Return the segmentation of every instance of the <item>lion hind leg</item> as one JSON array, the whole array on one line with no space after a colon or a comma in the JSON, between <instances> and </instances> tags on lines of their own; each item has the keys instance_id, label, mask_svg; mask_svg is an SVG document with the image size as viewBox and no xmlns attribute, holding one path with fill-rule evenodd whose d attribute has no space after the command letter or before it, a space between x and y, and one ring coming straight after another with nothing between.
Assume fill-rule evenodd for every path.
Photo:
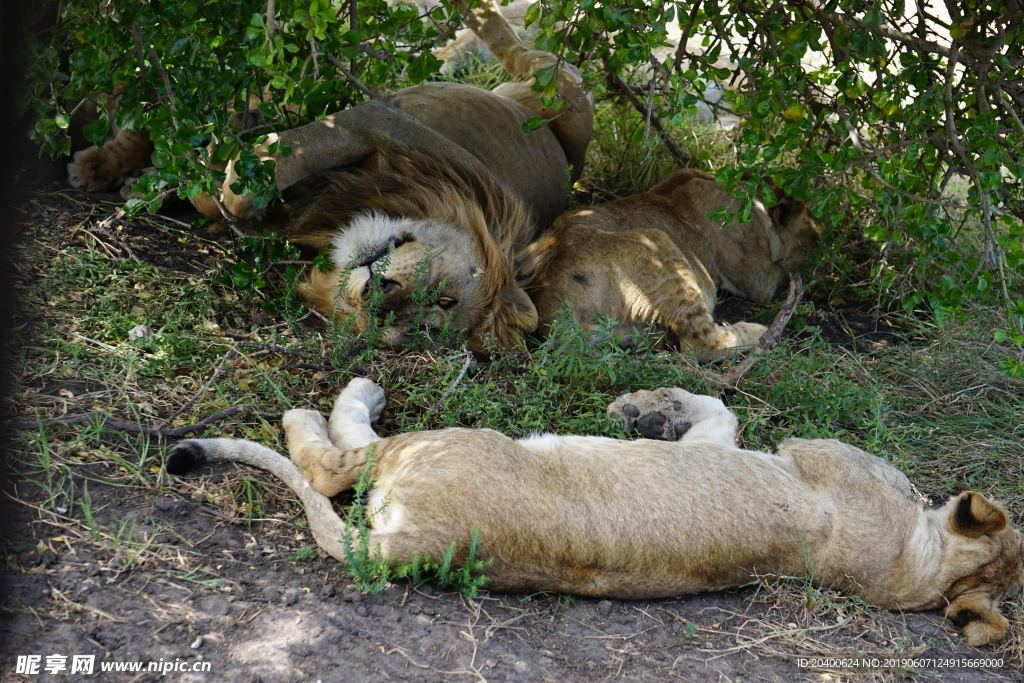
<instances>
[{"instance_id":1,"label":"lion hind leg","mask_svg":"<svg viewBox=\"0 0 1024 683\"><path fill-rule=\"evenodd\" d=\"M121 129L115 138L106 142L102 147L93 146L76 152L72 162L68 164L68 180L72 187L87 191L105 192L118 190L132 172L150 165L153 146L146 131L133 131Z\"/></svg>"},{"instance_id":2,"label":"lion hind leg","mask_svg":"<svg viewBox=\"0 0 1024 683\"><path fill-rule=\"evenodd\" d=\"M547 52L527 49L493 0L480 0L479 7L469 10L467 0L458 0L457 5L467 25L491 51L509 74L520 82L500 84L493 92L518 102L536 113L538 117L551 120L548 125L559 141L573 170L571 180L576 181L581 173L592 132L594 109L593 95L584 91L582 75L578 68L566 62L560 65L557 80L557 90L564 103L558 110L543 103L541 94L532 90L535 74L541 69L558 65L558 58Z\"/></svg>"},{"instance_id":3,"label":"lion hind leg","mask_svg":"<svg viewBox=\"0 0 1024 683\"><path fill-rule=\"evenodd\" d=\"M383 388L370 380L357 377L350 381L337 398L329 422L329 432L330 440L337 448L346 449L361 448L380 439L370 425L377 421L386 403Z\"/></svg>"},{"instance_id":4,"label":"lion hind leg","mask_svg":"<svg viewBox=\"0 0 1024 683\"><path fill-rule=\"evenodd\" d=\"M608 418L622 421L627 432L638 432L646 438L687 443L712 443L729 447L735 447L738 421L721 400L713 397L693 394L679 388L661 388L651 391L638 391L618 397L607 409Z\"/></svg>"},{"instance_id":5,"label":"lion hind leg","mask_svg":"<svg viewBox=\"0 0 1024 683\"><path fill-rule=\"evenodd\" d=\"M714 285L700 266L691 262L682 255L674 259L667 253L662 253L664 268L639 275L646 279L641 289L645 296L635 298L630 307L633 319L652 319L671 330L677 337L681 349L689 348L696 352L699 360L703 362L716 361L730 356L733 351L744 351L753 347L768 328L757 323L741 322L733 324L715 324L711 314L714 304ZM682 272L685 276L679 277L676 272Z\"/></svg>"},{"instance_id":6,"label":"lion hind leg","mask_svg":"<svg viewBox=\"0 0 1024 683\"><path fill-rule=\"evenodd\" d=\"M285 412L282 423L285 430L287 447L292 461L313 489L324 496L331 497L353 486L358 479L360 467L366 463L366 448L338 449L329 438L326 421L317 411L296 409Z\"/></svg>"},{"instance_id":7,"label":"lion hind leg","mask_svg":"<svg viewBox=\"0 0 1024 683\"><path fill-rule=\"evenodd\" d=\"M456 4L467 26L486 46L509 73L518 80L527 80L532 79L537 70L557 63L557 58L546 52L529 50L519 38L501 11L500 7L491 0L480 0L478 7L470 9L466 0L457 0Z\"/></svg>"}]
</instances>

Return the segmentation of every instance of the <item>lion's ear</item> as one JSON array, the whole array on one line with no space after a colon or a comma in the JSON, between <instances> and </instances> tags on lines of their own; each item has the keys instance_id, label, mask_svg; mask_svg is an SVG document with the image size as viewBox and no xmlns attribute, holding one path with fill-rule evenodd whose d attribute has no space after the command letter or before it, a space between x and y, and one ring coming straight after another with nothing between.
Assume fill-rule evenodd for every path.
<instances>
[{"instance_id":1,"label":"lion's ear","mask_svg":"<svg viewBox=\"0 0 1024 683\"><path fill-rule=\"evenodd\" d=\"M995 534L1007 529L1009 522L1006 514L1001 506L990 501L983 494L969 491L950 501L952 509L948 522L951 531L968 537L975 538L988 534Z\"/></svg>"},{"instance_id":2,"label":"lion's ear","mask_svg":"<svg viewBox=\"0 0 1024 683\"><path fill-rule=\"evenodd\" d=\"M803 214L808 212L808 208L805 202L782 196L778 198L778 202L768 210L768 214L777 228L784 230L789 230L791 226L798 223L798 221Z\"/></svg>"},{"instance_id":3,"label":"lion's ear","mask_svg":"<svg viewBox=\"0 0 1024 683\"><path fill-rule=\"evenodd\" d=\"M481 351L486 349L488 338L493 345L501 348L510 348L522 343L524 333L534 331L537 327L539 320L536 308L524 289L513 280L502 290L497 307L490 320L478 329L471 343L475 350Z\"/></svg>"},{"instance_id":4,"label":"lion's ear","mask_svg":"<svg viewBox=\"0 0 1024 683\"><path fill-rule=\"evenodd\" d=\"M542 274L548 271L551 262L557 254L561 235L564 231L556 222L556 226L541 235L531 243L517 251L514 257L515 279L520 285L529 289L534 286Z\"/></svg>"}]
</instances>

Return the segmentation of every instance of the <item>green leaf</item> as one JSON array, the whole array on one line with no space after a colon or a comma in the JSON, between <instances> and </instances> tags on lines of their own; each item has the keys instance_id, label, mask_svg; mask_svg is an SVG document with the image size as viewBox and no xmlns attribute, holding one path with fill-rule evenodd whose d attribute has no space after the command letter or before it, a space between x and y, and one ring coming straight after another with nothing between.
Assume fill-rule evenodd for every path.
<instances>
[{"instance_id":1,"label":"green leaf","mask_svg":"<svg viewBox=\"0 0 1024 683\"><path fill-rule=\"evenodd\" d=\"M440 60L435 57L429 52L423 52L415 57L408 65L406 71L411 83L418 83L423 81L437 72L442 64Z\"/></svg>"},{"instance_id":2,"label":"green leaf","mask_svg":"<svg viewBox=\"0 0 1024 683\"><path fill-rule=\"evenodd\" d=\"M548 122L549 119L537 117L531 117L521 126L524 133L529 133L542 127Z\"/></svg>"},{"instance_id":3,"label":"green leaf","mask_svg":"<svg viewBox=\"0 0 1024 683\"><path fill-rule=\"evenodd\" d=\"M555 95L557 82L556 76L558 71L556 64L539 69L534 75L535 82L532 88L535 92L541 92L550 95Z\"/></svg>"},{"instance_id":4,"label":"green leaf","mask_svg":"<svg viewBox=\"0 0 1024 683\"><path fill-rule=\"evenodd\" d=\"M87 123L83 128L82 133L87 140L94 145L98 146L102 146L108 137L109 131L109 123L105 117L100 117L94 121Z\"/></svg>"}]
</instances>

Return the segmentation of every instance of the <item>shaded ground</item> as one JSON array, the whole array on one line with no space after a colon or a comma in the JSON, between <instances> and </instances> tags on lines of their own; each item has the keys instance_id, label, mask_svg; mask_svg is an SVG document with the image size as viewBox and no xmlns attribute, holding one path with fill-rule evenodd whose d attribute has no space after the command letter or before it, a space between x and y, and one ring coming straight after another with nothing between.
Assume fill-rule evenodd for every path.
<instances>
[{"instance_id":1,"label":"shaded ground","mask_svg":"<svg viewBox=\"0 0 1024 683\"><path fill-rule=\"evenodd\" d=\"M858 307L831 308L822 306L811 297L805 296L799 309L798 321L791 322L783 337L809 338L812 334L806 330L810 326L818 327L822 340L832 344L845 346L858 353L869 353L899 345L908 341L908 334L886 320L884 314L876 314L866 308ZM731 323L751 319L770 306L752 303L731 295L726 295L719 301L715 311L715 318Z\"/></svg>"},{"instance_id":2,"label":"shaded ground","mask_svg":"<svg viewBox=\"0 0 1024 683\"><path fill-rule=\"evenodd\" d=\"M552 595L518 596L485 593L472 602L431 587L399 583L372 597L352 591L344 570L312 548L300 510L288 491L252 470L223 464L186 480L160 476L157 458L148 465L157 473L141 480L99 448L59 453L37 440L31 447L61 458L70 476L62 480L56 507L36 483L40 476L23 458L9 494L19 501L9 514L11 533L3 588L6 644L0 674L4 681L69 680L154 681L165 678L154 672L31 676L15 673L18 655L96 655L97 664L163 661L187 667L209 662L209 672L173 671L166 680L291 682L462 681L812 681L862 679L895 680L924 676L942 681L1024 681L1024 676L1006 666L984 667L987 651L963 647L937 613L900 615L871 609L848 597L787 582L726 593L650 601L586 601ZM37 195L34 204L23 204L27 236L40 260L92 235L97 249L200 276L228 254L232 241L227 235L193 231L178 222L146 218L111 226L106 235L93 229L104 208L83 194ZM820 326L826 339L862 350L899 341L902 335L862 311L826 312L813 307L804 315ZM112 386L84 379L31 383L11 403L22 416L31 408L59 415L76 396L114 391ZM19 263L23 294L46 274L46 262ZM879 660L858 668L803 660L853 656ZM724 319L748 317L747 303L730 300L721 307ZM260 505L242 509L245 491L258 489ZM163 452L163 446L139 437L136 448ZM101 434L100 444L124 445L124 438ZM265 323L254 308L250 322ZM956 658L955 667L937 660Z\"/></svg>"},{"instance_id":3,"label":"shaded ground","mask_svg":"<svg viewBox=\"0 0 1024 683\"><path fill-rule=\"evenodd\" d=\"M6 610L9 659L22 654L95 654L98 662L210 662L209 673L170 673L183 681L468 681L663 681L821 681L823 668L799 666L799 659L856 652L874 658L984 658L984 654L954 644L937 614L870 613L848 599L832 594L847 620L837 625L834 604L808 609L807 595L789 585L654 601L579 601L547 595L524 597L485 593L472 603L429 586L395 585L372 597L347 589L347 577L333 560L317 557L303 531L293 526L302 513L278 487L267 509L281 509L266 522L247 525L199 502L207 491L229 490L252 473L221 465L204 476L161 491L145 492L100 485L99 480L118 477L114 468L94 463L78 470L89 485L99 527L129 526L121 548L144 546L141 565L121 570L126 558L115 539L92 539L73 511L65 517L22 508L13 520L22 533L12 548L16 553ZM948 681L1014 680L1012 673L921 666ZM106 674L102 680L159 680L158 674ZM876 670L899 678L913 666L880 666ZM8 677L14 661L3 664Z\"/></svg>"}]
</instances>

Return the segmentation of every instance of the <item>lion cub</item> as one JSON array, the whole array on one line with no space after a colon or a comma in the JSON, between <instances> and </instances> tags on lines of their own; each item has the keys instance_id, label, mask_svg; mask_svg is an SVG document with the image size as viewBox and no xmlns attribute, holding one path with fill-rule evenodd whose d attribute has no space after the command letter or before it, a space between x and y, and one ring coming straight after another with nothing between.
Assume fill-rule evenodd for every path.
<instances>
[{"instance_id":1,"label":"lion cub","mask_svg":"<svg viewBox=\"0 0 1024 683\"><path fill-rule=\"evenodd\" d=\"M769 210L756 200L751 221L744 225L735 220L725 226L707 219L707 214L733 202L733 196L709 175L696 169L680 169L646 192L604 204L581 208L558 217L551 231L531 246L540 274L532 295L542 326L551 324L566 301L572 305L575 321L583 327L594 327L600 314L617 319L616 333L629 333L649 322L674 333L681 347L695 350L701 360L715 360L727 355L729 349L746 350L754 345L766 329L763 325L743 322L732 325L715 325L712 316L718 287L756 303L769 303L789 267L813 251L821 233L804 203L783 197Z\"/></svg>"},{"instance_id":2,"label":"lion cub","mask_svg":"<svg viewBox=\"0 0 1024 683\"><path fill-rule=\"evenodd\" d=\"M411 561L415 552L440 557L451 543L458 544L457 562L464 559L475 528L479 528L479 558L493 557L487 586L494 590L516 592L550 591L596 597L651 598L740 586L765 575L809 576L818 585L847 589L882 608L913 610L943 608L972 646L990 642L1004 635L1008 621L998 612L999 601L1019 586L1024 568L1021 535L1008 521L1005 509L978 493L966 492L935 511L910 502L907 477L883 460L838 441L788 439L775 455L736 448L737 418L717 399L670 388L620 396L607 412L651 437L677 439L625 441L600 437L539 435L515 441L492 430L456 429L410 433L380 439L370 426L384 409L384 391L370 380L355 378L340 395L328 424L317 411L289 410L283 419L291 461L255 442L230 439L186 440L168 456L167 471L180 475L207 461L234 460L269 470L287 483L303 501L316 542L339 561L345 561L342 539L350 533L327 499L354 484L373 444L374 483L366 509L373 511L370 544L395 563Z\"/></svg>"}]
</instances>

